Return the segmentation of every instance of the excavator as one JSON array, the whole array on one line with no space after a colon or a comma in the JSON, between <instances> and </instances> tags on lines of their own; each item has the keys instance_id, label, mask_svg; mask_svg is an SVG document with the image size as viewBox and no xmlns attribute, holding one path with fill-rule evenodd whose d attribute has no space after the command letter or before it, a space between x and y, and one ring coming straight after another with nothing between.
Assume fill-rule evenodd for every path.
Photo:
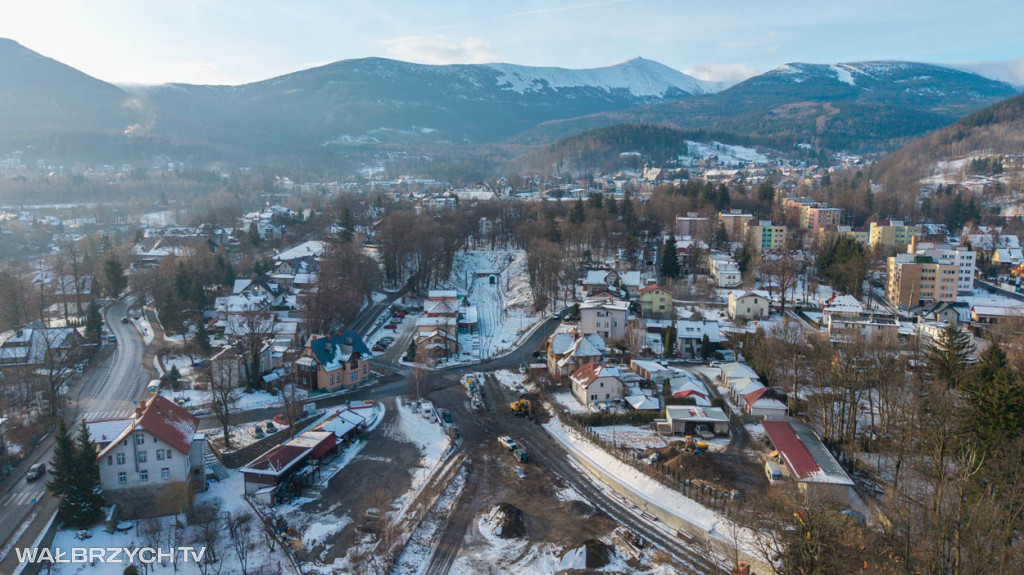
<instances>
[{"instance_id":1,"label":"excavator","mask_svg":"<svg viewBox=\"0 0 1024 575\"><path fill-rule=\"evenodd\" d=\"M514 401L509 405L514 414L518 416L523 416L532 419L533 415L532 406L531 402L527 399L520 398Z\"/></svg>"},{"instance_id":2,"label":"excavator","mask_svg":"<svg viewBox=\"0 0 1024 575\"><path fill-rule=\"evenodd\" d=\"M685 436L684 448L686 452L692 453L695 455L700 455L708 451L709 446L706 442L694 439L691 435Z\"/></svg>"}]
</instances>

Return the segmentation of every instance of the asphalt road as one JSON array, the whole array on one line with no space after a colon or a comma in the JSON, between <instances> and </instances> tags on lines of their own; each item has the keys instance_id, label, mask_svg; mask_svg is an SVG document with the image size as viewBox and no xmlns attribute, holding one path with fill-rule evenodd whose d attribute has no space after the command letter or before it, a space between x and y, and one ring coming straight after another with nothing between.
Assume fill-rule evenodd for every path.
<instances>
[{"instance_id":1,"label":"asphalt road","mask_svg":"<svg viewBox=\"0 0 1024 575\"><path fill-rule=\"evenodd\" d=\"M92 365L70 385L64 415L77 426L81 420L108 419L132 415L134 402L132 398L140 398L145 392L149 377L143 367L143 341L133 325L120 323L132 299L117 301L106 309L105 318L110 330L117 338L117 347L112 355ZM16 467L11 477L0 485L0 557L12 547L31 546L57 509L57 500L47 493L45 485L49 478L49 473L36 482L27 482L23 476L28 467L40 462L49 462L53 454L53 440L51 435ZM9 553L0 560L0 574L13 573L17 565L14 553Z\"/></svg>"}]
</instances>

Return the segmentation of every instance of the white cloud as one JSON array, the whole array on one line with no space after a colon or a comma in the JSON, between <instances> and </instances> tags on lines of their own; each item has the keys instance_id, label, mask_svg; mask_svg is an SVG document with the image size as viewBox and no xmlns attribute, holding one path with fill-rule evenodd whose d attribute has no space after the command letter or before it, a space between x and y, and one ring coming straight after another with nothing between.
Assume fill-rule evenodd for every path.
<instances>
[{"instance_id":1,"label":"white cloud","mask_svg":"<svg viewBox=\"0 0 1024 575\"><path fill-rule=\"evenodd\" d=\"M431 64L472 63L484 63L496 61L499 57L499 52L487 41L477 38L468 38L460 40L452 40L437 36L403 36L380 42L388 55L399 60Z\"/></svg>"},{"instance_id":2,"label":"white cloud","mask_svg":"<svg viewBox=\"0 0 1024 575\"><path fill-rule=\"evenodd\" d=\"M757 70L744 64L697 64L683 72L701 80L707 81L718 82L728 85L732 85L758 74Z\"/></svg>"},{"instance_id":3,"label":"white cloud","mask_svg":"<svg viewBox=\"0 0 1024 575\"><path fill-rule=\"evenodd\" d=\"M1007 61L969 62L951 65L955 68L970 71L989 78L1006 82L1019 87L1024 87L1024 58L1020 58L1015 60Z\"/></svg>"}]
</instances>

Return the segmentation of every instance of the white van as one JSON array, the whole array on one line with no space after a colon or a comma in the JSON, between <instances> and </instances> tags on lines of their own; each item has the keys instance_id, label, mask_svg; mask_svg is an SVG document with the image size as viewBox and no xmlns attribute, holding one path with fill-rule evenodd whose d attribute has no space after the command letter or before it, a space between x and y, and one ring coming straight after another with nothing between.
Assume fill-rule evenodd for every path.
<instances>
[{"instance_id":1,"label":"white van","mask_svg":"<svg viewBox=\"0 0 1024 575\"><path fill-rule=\"evenodd\" d=\"M770 460L765 463L765 472L770 484L775 485L783 481L787 475L785 467L775 461Z\"/></svg>"}]
</instances>

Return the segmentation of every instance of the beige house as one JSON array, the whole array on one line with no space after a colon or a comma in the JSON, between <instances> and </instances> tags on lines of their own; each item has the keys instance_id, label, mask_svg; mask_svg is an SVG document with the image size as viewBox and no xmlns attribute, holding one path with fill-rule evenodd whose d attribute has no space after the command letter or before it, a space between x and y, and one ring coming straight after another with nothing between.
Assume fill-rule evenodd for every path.
<instances>
[{"instance_id":1,"label":"beige house","mask_svg":"<svg viewBox=\"0 0 1024 575\"><path fill-rule=\"evenodd\" d=\"M205 434L197 433L199 419L178 405L159 395L148 401L141 400L133 418L95 422L87 422L91 437L100 449L97 458L101 486L108 501L118 504L123 517L153 516L179 512L191 505L192 493L205 489Z\"/></svg>"},{"instance_id":2,"label":"beige house","mask_svg":"<svg viewBox=\"0 0 1024 575\"><path fill-rule=\"evenodd\" d=\"M729 318L734 320L738 318L750 320L764 318L768 317L770 310L770 302L769 298L758 292L733 290L729 292L728 307L728 314Z\"/></svg>"},{"instance_id":3,"label":"beige house","mask_svg":"<svg viewBox=\"0 0 1024 575\"><path fill-rule=\"evenodd\" d=\"M648 318L656 318L660 319L672 317L673 309L672 294L663 288L655 284L651 284L639 290L638 297L643 317Z\"/></svg>"},{"instance_id":4,"label":"beige house","mask_svg":"<svg viewBox=\"0 0 1024 575\"><path fill-rule=\"evenodd\" d=\"M365 344L355 331L348 331L340 334L314 335L309 338L300 358L296 360L295 367L300 385L311 390L322 390L331 391L360 385L370 377L369 360L370 353Z\"/></svg>"},{"instance_id":5,"label":"beige house","mask_svg":"<svg viewBox=\"0 0 1024 575\"><path fill-rule=\"evenodd\" d=\"M588 406L620 400L625 396L625 386L620 377L620 373L618 367L606 366L593 362L584 365L571 375L572 393L581 404Z\"/></svg>"}]
</instances>

